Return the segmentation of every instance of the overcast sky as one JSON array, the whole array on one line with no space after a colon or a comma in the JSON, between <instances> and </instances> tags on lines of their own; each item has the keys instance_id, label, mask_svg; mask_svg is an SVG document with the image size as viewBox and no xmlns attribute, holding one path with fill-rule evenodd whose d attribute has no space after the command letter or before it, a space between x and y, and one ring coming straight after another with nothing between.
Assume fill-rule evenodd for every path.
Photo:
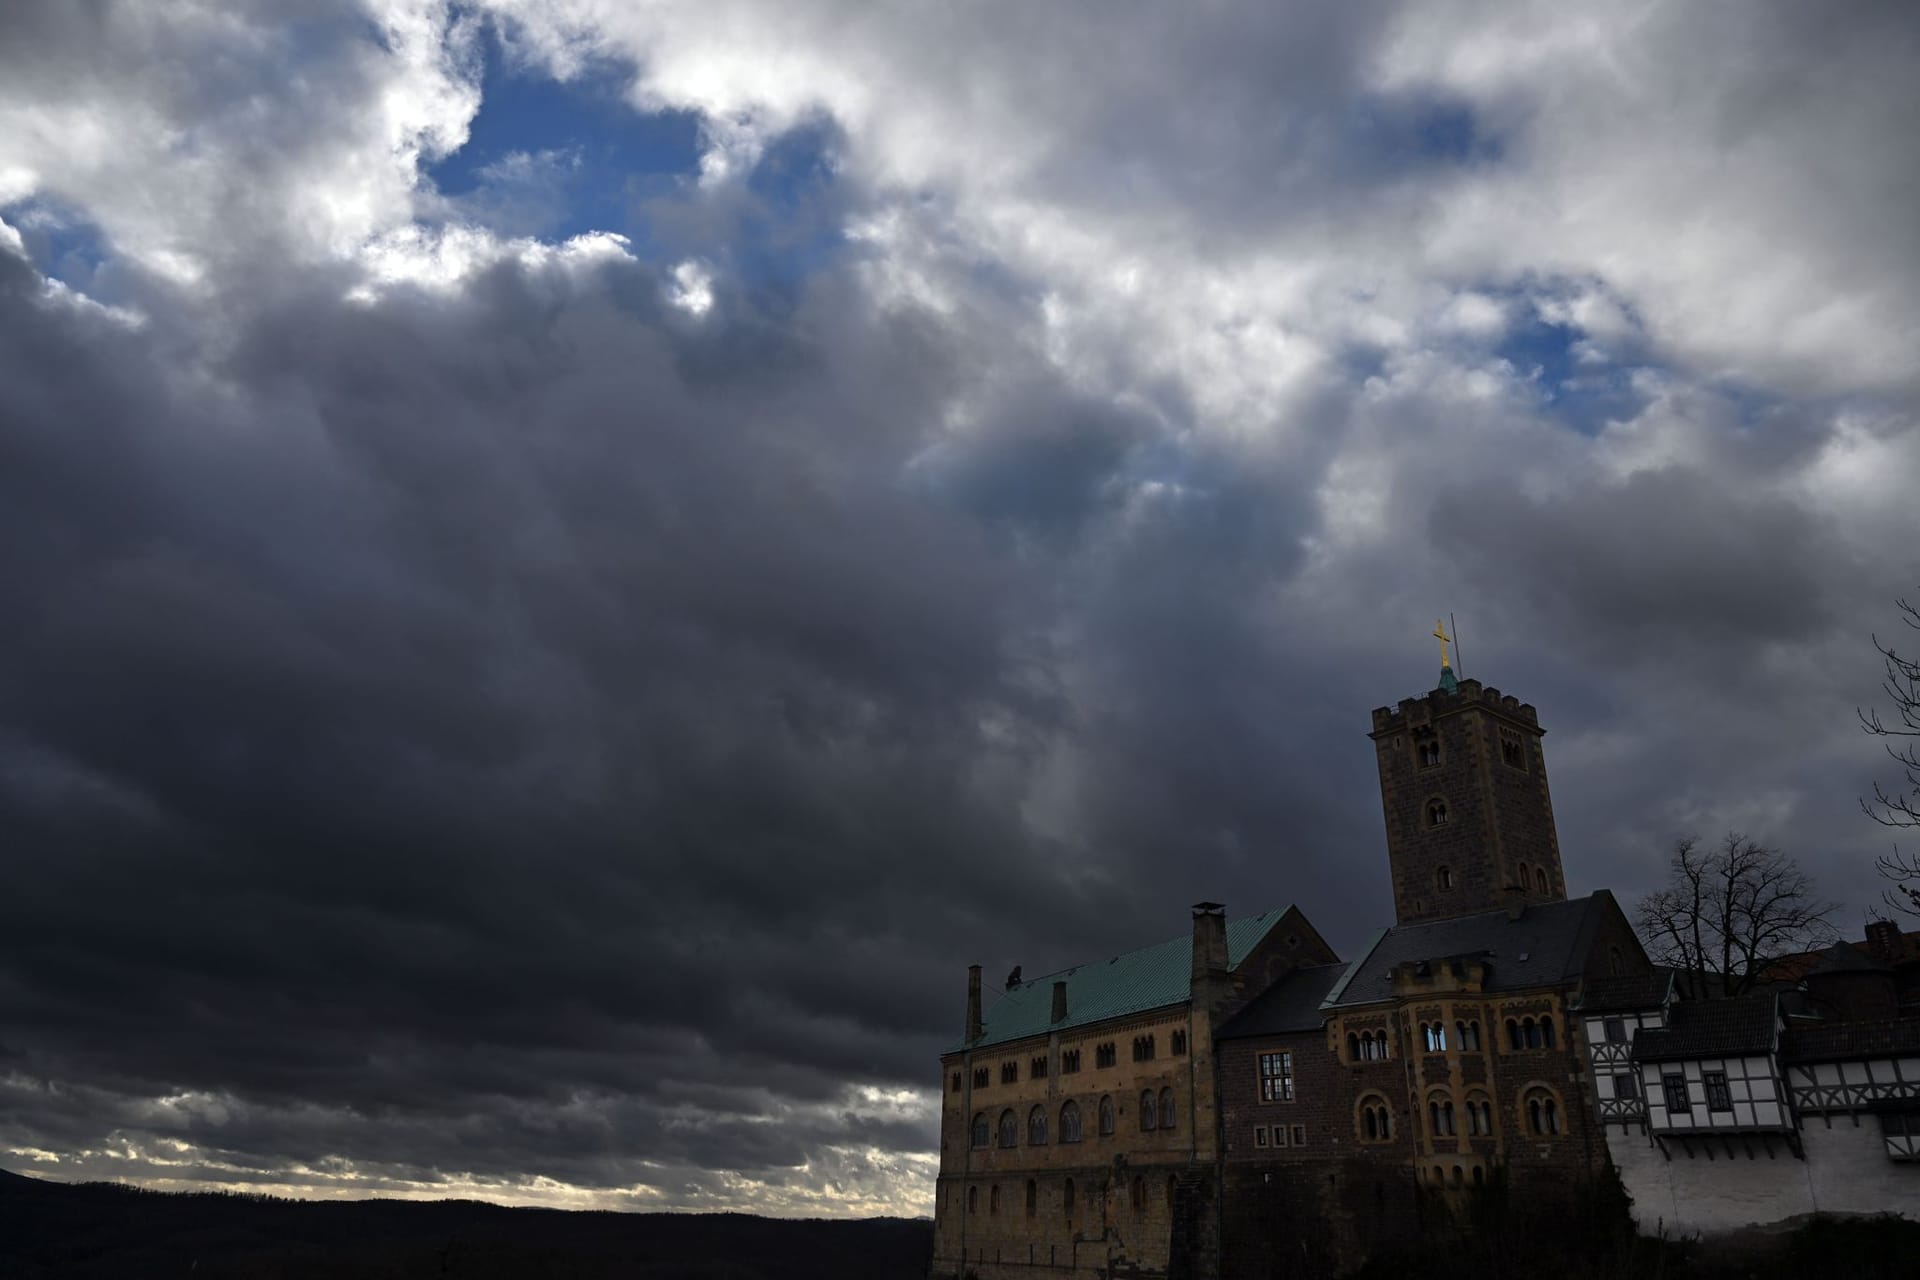
<instances>
[{"instance_id":1,"label":"overcast sky","mask_svg":"<svg viewBox=\"0 0 1920 1280\"><path fill-rule=\"evenodd\" d=\"M966 964L1034 973L1178 935L1199 898L1241 914L1296 902L1345 955L1392 915L1367 713L1435 683L1434 618L1457 616L1466 671L1539 707L1570 888L1638 898L1675 835L1740 829L1803 860L1856 936L1889 840L1856 803L1891 768L1854 719L1878 687L1871 640L1920 581L1920 17L1910 3L928 3L323 0L11 0L0 29L0 1165L34 1174L329 1195L477 1195L509 1202L822 1214L930 1213L941 1049L961 1031Z\"/></svg>"}]
</instances>

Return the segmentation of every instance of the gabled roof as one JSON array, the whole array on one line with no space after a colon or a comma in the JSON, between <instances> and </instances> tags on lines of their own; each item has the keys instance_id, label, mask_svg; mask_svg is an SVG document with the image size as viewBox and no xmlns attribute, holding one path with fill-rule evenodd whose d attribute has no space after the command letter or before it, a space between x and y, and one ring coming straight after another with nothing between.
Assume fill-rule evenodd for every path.
<instances>
[{"instance_id":1,"label":"gabled roof","mask_svg":"<svg viewBox=\"0 0 1920 1280\"><path fill-rule=\"evenodd\" d=\"M1320 1006L1349 966L1341 963L1296 968L1269 988L1223 1025L1216 1033L1217 1039L1232 1039L1320 1029L1326 1019Z\"/></svg>"},{"instance_id":2,"label":"gabled roof","mask_svg":"<svg viewBox=\"0 0 1920 1280\"><path fill-rule=\"evenodd\" d=\"M1669 1008L1666 1028L1639 1028L1634 1034L1632 1049L1634 1061L1651 1062L1768 1053L1775 1047L1779 1016L1775 993L1767 992L1732 998L1676 1003Z\"/></svg>"},{"instance_id":3,"label":"gabled roof","mask_svg":"<svg viewBox=\"0 0 1920 1280\"><path fill-rule=\"evenodd\" d=\"M1782 1036L1782 1058L1789 1062L1810 1062L1920 1054L1920 1017L1901 1018L1839 1023L1822 1026L1791 1027Z\"/></svg>"},{"instance_id":4,"label":"gabled roof","mask_svg":"<svg viewBox=\"0 0 1920 1280\"><path fill-rule=\"evenodd\" d=\"M1401 964L1412 961L1473 957L1487 965L1487 991L1508 991L1566 983L1581 973L1592 934L1603 912L1613 905L1610 894L1597 893L1581 899L1530 905L1516 920L1503 910L1391 928L1353 965L1343 982L1328 995L1328 1008L1380 1002L1392 998L1392 972Z\"/></svg>"},{"instance_id":5,"label":"gabled roof","mask_svg":"<svg viewBox=\"0 0 1920 1280\"><path fill-rule=\"evenodd\" d=\"M1192 937L1190 933L1153 946L1024 981L1009 990L985 1013L981 1037L951 1046L948 1052L989 1046L1076 1027L1129 1014L1188 1002L1191 996ZM1290 908L1285 907L1231 921L1226 924L1229 970L1237 967ZM1052 987L1059 979L1067 981L1067 1017L1059 1023L1052 1022Z\"/></svg>"},{"instance_id":6,"label":"gabled roof","mask_svg":"<svg viewBox=\"0 0 1920 1280\"><path fill-rule=\"evenodd\" d=\"M1618 1013L1656 1009L1668 1004L1674 983L1671 972L1658 971L1647 975L1627 975L1596 978L1588 981L1575 1007L1578 1011L1588 1014Z\"/></svg>"},{"instance_id":7,"label":"gabled roof","mask_svg":"<svg viewBox=\"0 0 1920 1280\"><path fill-rule=\"evenodd\" d=\"M1858 946L1845 942L1837 942L1818 955L1804 972L1805 976L1847 972L1890 972L1889 968L1873 959Z\"/></svg>"}]
</instances>

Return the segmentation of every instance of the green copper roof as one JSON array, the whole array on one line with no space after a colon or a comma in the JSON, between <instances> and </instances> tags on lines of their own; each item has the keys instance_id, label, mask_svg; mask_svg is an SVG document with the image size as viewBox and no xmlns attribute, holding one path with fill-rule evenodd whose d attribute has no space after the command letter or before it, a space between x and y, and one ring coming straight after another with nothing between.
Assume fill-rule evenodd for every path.
<instances>
[{"instance_id":1,"label":"green copper roof","mask_svg":"<svg viewBox=\"0 0 1920 1280\"><path fill-rule=\"evenodd\" d=\"M1190 997L1192 938L1190 934L1112 958L1026 980L1006 992L985 1012L983 1034L978 1040L951 1045L948 1052L982 1047L1071 1028L1128 1014L1186 1002ZM1229 967L1235 967L1258 945L1288 908L1283 907L1263 914L1229 921L1226 927ZM1066 980L1068 1016L1057 1024L1051 1020L1053 982Z\"/></svg>"}]
</instances>

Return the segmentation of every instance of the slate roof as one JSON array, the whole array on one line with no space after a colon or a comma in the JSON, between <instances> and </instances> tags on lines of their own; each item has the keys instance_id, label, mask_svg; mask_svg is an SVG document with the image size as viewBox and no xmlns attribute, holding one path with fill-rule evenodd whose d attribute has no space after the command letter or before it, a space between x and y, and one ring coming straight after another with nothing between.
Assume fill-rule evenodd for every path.
<instances>
[{"instance_id":1,"label":"slate roof","mask_svg":"<svg viewBox=\"0 0 1920 1280\"><path fill-rule=\"evenodd\" d=\"M1843 972L1890 972L1888 967L1871 958L1855 945L1847 942L1837 942L1820 954L1804 972L1808 976L1819 974Z\"/></svg>"},{"instance_id":2,"label":"slate roof","mask_svg":"<svg viewBox=\"0 0 1920 1280\"><path fill-rule=\"evenodd\" d=\"M1667 1028L1639 1028L1634 1034L1632 1054L1635 1061L1650 1062L1768 1053L1774 1048L1779 1015L1775 994L1768 992L1732 998L1676 1003L1668 1011Z\"/></svg>"},{"instance_id":3,"label":"slate roof","mask_svg":"<svg viewBox=\"0 0 1920 1280\"><path fill-rule=\"evenodd\" d=\"M1829 1025L1791 1028L1782 1036L1782 1058L1789 1062L1810 1062L1920 1054L1920 1018L1902 1018L1839 1023Z\"/></svg>"},{"instance_id":4,"label":"slate roof","mask_svg":"<svg viewBox=\"0 0 1920 1280\"><path fill-rule=\"evenodd\" d=\"M1320 1029L1325 1021L1320 1005L1348 967L1343 963L1298 967L1223 1024L1217 1033L1218 1039L1232 1039Z\"/></svg>"},{"instance_id":5,"label":"slate roof","mask_svg":"<svg viewBox=\"0 0 1920 1280\"><path fill-rule=\"evenodd\" d=\"M1646 975L1627 975L1596 978L1588 981L1575 1007L1582 1013L1591 1014L1627 1012L1659 1008L1667 1003L1673 986L1673 976L1665 971Z\"/></svg>"},{"instance_id":6,"label":"slate roof","mask_svg":"<svg viewBox=\"0 0 1920 1280\"><path fill-rule=\"evenodd\" d=\"M1191 993L1192 934L1186 934L1159 944L1024 981L1007 992L985 1012L981 1037L949 1046L948 1053L1007 1042L1189 1001ZM1289 908L1283 907L1258 915L1228 921L1226 928L1229 968L1235 968L1258 945ZM1066 980L1068 1017L1057 1024L1051 1020L1053 982Z\"/></svg>"},{"instance_id":7,"label":"slate roof","mask_svg":"<svg viewBox=\"0 0 1920 1280\"><path fill-rule=\"evenodd\" d=\"M1328 995L1328 1008L1373 1003L1392 998L1391 975L1396 966L1409 961L1469 958L1482 960L1488 967L1486 990L1494 993L1566 982L1581 973L1591 934L1612 898L1602 892L1581 899L1532 905L1516 920L1503 910L1386 929L1367 952L1353 963L1346 978Z\"/></svg>"}]
</instances>

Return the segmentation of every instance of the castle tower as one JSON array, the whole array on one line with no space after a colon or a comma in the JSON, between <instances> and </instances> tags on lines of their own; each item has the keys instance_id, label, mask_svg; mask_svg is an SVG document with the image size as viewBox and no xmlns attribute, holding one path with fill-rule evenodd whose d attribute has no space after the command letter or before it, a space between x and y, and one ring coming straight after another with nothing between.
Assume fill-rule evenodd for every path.
<instances>
[{"instance_id":1,"label":"castle tower","mask_svg":"<svg viewBox=\"0 0 1920 1280\"><path fill-rule=\"evenodd\" d=\"M1402 925L1565 899L1566 891L1535 708L1476 681L1455 679L1443 641L1440 686L1424 696L1374 710L1372 716L1397 919Z\"/></svg>"}]
</instances>

